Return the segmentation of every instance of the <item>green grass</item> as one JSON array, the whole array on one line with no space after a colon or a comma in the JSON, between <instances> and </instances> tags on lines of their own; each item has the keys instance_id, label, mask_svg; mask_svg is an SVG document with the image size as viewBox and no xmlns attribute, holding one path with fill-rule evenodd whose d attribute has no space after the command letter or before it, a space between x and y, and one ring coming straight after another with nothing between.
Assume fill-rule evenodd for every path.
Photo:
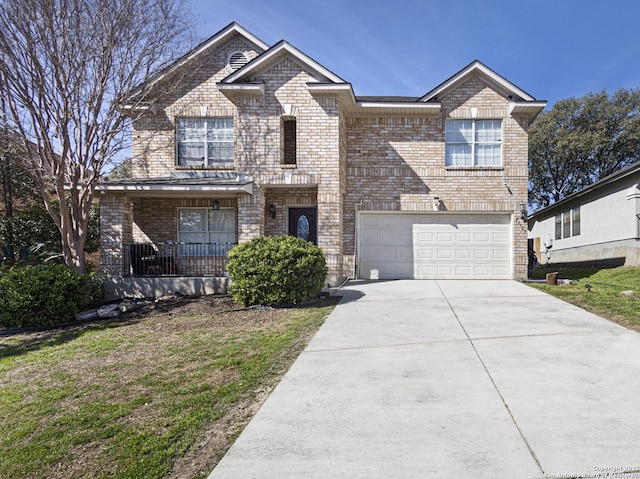
<instances>
[{"instance_id":1,"label":"green grass","mask_svg":"<svg viewBox=\"0 0 640 479\"><path fill-rule=\"evenodd\" d=\"M156 319L127 324L117 323L99 324L72 331L52 333L45 338L35 335L20 335L0 339L0 478L162 478L169 473L177 460L185 455L212 425L239 404L252 400L258 392L270 388L286 370L336 304L329 302L306 308L270 312L277 319L257 320L245 327L208 326L202 315L174 316L162 323ZM224 452L207 459L207 467L199 473L206 475Z\"/></svg>"},{"instance_id":2,"label":"green grass","mask_svg":"<svg viewBox=\"0 0 640 479\"><path fill-rule=\"evenodd\" d=\"M619 267L608 269L584 268L567 269L558 271L560 279L572 279L572 284L554 286L543 284L533 284L532 286L601 316L636 330L640 330L640 267ZM621 291L634 291L632 296L620 296ZM542 278L547 271L543 270L536 274ZM587 283L591 286L591 292L586 287Z\"/></svg>"}]
</instances>

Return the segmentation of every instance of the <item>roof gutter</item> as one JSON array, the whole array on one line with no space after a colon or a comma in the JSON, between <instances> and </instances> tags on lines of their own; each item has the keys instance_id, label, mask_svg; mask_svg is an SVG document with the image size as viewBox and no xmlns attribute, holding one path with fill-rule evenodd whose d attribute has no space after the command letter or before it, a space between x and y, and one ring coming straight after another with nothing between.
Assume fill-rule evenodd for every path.
<instances>
[{"instance_id":1,"label":"roof gutter","mask_svg":"<svg viewBox=\"0 0 640 479\"><path fill-rule=\"evenodd\" d=\"M96 186L96 191L103 193L111 192L118 193L138 194L142 196L152 194L165 194L196 195L206 193L225 193L248 194L253 194L253 183L239 184L203 185L177 185L155 184L107 184L103 183Z\"/></svg>"}]
</instances>

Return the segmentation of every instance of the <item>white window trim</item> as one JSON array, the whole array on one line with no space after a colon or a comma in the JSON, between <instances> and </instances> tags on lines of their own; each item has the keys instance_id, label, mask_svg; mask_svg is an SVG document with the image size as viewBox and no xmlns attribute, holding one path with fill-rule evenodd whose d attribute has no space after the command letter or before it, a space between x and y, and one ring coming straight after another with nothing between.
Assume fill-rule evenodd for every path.
<instances>
[{"instance_id":1,"label":"white window trim","mask_svg":"<svg viewBox=\"0 0 640 479\"><path fill-rule=\"evenodd\" d=\"M231 232L217 231L213 231L209 230L207 222L206 230L198 231L180 231L180 210L200 210L204 212L204 219L208 222L209 211L231 211L234 213L234 228L233 226L234 241L226 244L231 245L237 243L237 238L238 234L237 227L237 213L235 207L220 207L219 209L215 210L211 207L180 207L176 209L176 235L178 246L178 255L190 257L197 256L220 256L209 252L208 254L204 255L182 254L180 246L182 244L190 244L181 240L180 233L197 233L206 234L208 238L211 233L229 233ZM224 251L224 255L228 254L229 247ZM204 243L189 243L191 244L211 244L206 242Z\"/></svg>"},{"instance_id":2,"label":"white window trim","mask_svg":"<svg viewBox=\"0 0 640 479\"><path fill-rule=\"evenodd\" d=\"M445 167L450 168L502 168L503 164L503 123L502 119L496 118L450 118L445 120ZM473 140L471 143L463 142L448 142L446 139L447 128L446 127L447 123L452 122L461 122L466 121L471 122L472 126L471 136ZM476 124L484 121L499 122L500 126L500 139L496 142L486 143L476 142ZM471 144L471 165L466 165L448 164L447 161L448 160L446 150L447 145L468 145ZM499 163L494 165L478 165L476 155L476 146L481 144L500 145L500 152Z\"/></svg>"},{"instance_id":3,"label":"white window trim","mask_svg":"<svg viewBox=\"0 0 640 479\"><path fill-rule=\"evenodd\" d=\"M233 167L235 163L235 141L236 137L235 128L235 121L233 117L229 116L222 117L184 117L176 118L175 132L174 136L175 140L175 166L182 167L211 168L222 167L224 168ZM199 120L205 121L204 132L204 138L202 141L204 144L204 157L201 164L196 165L180 164L179 144L182 142L178 140L178 121ZM234 153L232 158L217 162L215 161L209 164L208 153L208 145L215 142L206 139L207 135L206 120L231 120L233 133L233 149ZM197 143L194 139L191 143Z\"/></svg>"},{"instance_id":4,"label":"white window trim","mask_svg":"<svg viewBox=\"0 0 640 479\"><path fill-rule=\"evenodd\" d=\"M579 223L579 232L575 233L575 224L576 226L575 215L576 211L580 211L581 205L577 205L554 215L554 239L559 240L566 239L578 236L582 233L581 213ZM560 235L557 235L556 227L558 218L560 218ZM565 229L568 225L569 234L565 235Z\"/></svg>"}]
</instances>

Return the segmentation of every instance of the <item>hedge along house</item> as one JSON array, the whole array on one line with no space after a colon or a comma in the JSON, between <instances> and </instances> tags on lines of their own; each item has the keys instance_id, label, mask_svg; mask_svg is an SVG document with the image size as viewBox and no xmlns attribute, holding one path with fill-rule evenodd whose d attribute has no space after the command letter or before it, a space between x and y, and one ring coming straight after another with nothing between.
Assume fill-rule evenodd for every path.
<instances>
[{"instance_id":1,"label":"hedge along house","mask_svg":"<svg viewBox=\"0 0 640 479\"><path fill-rule=\"evenodd\" d=\"M234 245L260 235L292 234L313 241L324 251L332 283L348 276L371 279L412 278L521 278L527 274L527 230L523 208L527 201L527 128L545 105L476 60L422 97L356 97L350 84L285 41L269 46L233 22L161 73L154 81L159 94L133 123L133 178L101 182L102 270L111 294L157 295L169 290L190 293L220 292L225 286L226 251ZM180 76L177 88L162 91L164 78Z\"/></svg>"}]
</instances>

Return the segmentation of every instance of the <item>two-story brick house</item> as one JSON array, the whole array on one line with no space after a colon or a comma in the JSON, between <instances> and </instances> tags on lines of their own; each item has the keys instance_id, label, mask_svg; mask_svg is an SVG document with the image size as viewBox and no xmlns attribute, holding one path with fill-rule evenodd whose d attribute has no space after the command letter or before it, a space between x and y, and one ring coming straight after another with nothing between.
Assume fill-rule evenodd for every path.
<instances>
[{"instance_id":1,"label":"two-story brick house","mask_svg":"<svg viewBox=\"0 0 640 479\"><path fill-rule=\"evenodd\" d=\"M527 274L527 228L522 207L527 203L527 128L545 105L476 60L422 97L356 97L350 84L285 41L270 46L233 22L153 79L162 95L144 112L138 104L133 125L133 179L105 181L99 186L102 222L102 269L112 294L156 295L165 291L210 292L224 288L225 253L234 244L261 235L293 234L315 242L324 252L332 280L348 277L373 279L410 278L521 278ZM163 79L186 72L176 86L163 92Z\"/></svg>"}]
</instances>

